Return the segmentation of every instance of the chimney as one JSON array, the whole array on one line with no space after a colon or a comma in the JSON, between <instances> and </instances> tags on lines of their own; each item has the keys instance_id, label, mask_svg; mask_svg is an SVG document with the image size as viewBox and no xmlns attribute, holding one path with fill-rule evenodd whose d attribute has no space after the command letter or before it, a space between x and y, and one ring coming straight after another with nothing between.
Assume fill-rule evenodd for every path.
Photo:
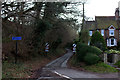
<instances>
[{"instance_id":1,"label":"chimney","mask_svg":"<svg viewBox=\"0 0 120 80\"><path fill-rule=\"evenodd\" d=\"M115 13L115 20L119 20L119 8L116 8Z\"/></svg>"},{"instance_id":2,"label":"chimney","mask_svg":"<svg viewBox=\"0 0 120 80\"><path fill-rule=\"evenodd\" d=\"M120 10L120 2L119 0L118 4L119 12ZM119 14L120 16L120 13Z\"/></svg>"}]
</instances>

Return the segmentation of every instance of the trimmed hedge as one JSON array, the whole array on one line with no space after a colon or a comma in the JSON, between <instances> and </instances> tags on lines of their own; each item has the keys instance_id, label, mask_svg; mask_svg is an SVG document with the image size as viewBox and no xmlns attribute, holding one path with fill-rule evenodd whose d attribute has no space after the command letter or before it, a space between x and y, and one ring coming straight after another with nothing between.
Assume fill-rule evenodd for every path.
<instances>
[{"instance_id":1,"label":"trimmed hedge","mask_svg":"<svg viewBox=\"0 0 120 80\"><path fill-rule=\"evenodd\" d=\"M81 61L89 63L90 62L86 62L88 61L84 58L87 56L90 57L87 55L91 55L91 59L93 56L94 55L99 56L102 52L100 49L94 46L89 46L86 44L82 43L78 43L76 49L77 53L76 54L77 61L80 62ZM92 60L97 59L95 58ZM96 61L98 60L94 60ZM92 61L91 60L91 62L92 62Z\"/></svg>"},{"instance_id":2,"label":"trimmed hedge","mask_svg":"<svg viewBox=\"0 0 120 80\"><path fill-rule=\"evenodd\" d=\"M87 45L82 43L78 43L76 49L76 56L78 61L83 61L84 59L84 57L89 50L87 49L90 49L90 46Z\"/></svg>"},{"instance_id":3,"label":"trimmed hedge","mask_svg":"<svg viewBox=\"0 0 120 80\"><path fill-rule=\"evenodd\" d=\"M89 65L95 64L101 59L95 54L91 53L87 53L85 57L84 56L84 61Z\"/></svg>"}]
</instances>

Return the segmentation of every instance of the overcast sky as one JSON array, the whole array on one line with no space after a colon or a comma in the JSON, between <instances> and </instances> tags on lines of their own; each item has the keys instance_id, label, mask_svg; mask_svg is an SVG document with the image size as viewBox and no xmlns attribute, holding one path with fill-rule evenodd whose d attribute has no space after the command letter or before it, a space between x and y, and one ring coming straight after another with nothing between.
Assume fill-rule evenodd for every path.
<instances>
[{"instance_id":1,"label":"overcast sky","mask_svg":"<svg viewBox=\"0 0 120 80\"><path fill-rule=\"evenodd\" d=\"M115 10L118 6L118 3L120 0L87 0L87 3L85 5L85 15L88 17L92 17L94 19L95 16L114 16L115 14Z\"/></svg>"}]
</instances>

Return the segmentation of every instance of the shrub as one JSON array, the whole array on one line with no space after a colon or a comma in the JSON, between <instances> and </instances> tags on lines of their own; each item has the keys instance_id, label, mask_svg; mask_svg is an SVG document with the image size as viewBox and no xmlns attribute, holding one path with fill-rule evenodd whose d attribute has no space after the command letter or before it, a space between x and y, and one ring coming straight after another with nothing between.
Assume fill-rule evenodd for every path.
<instances>
[{"instance_id":1,"label":"shrub","mask_svg":"<svg viewBox=\"0 0 120 80\"><path fill-rule=\"evenodd\" d=\"M80 43L78 43L76 49L77 54L76 52L77 58L78 61L83 61L84 57L88 51L88 49L91 47L86 44Z\"/></svg>"},{"instance_id":2,"label":"shrub","mask_svg":"<svg viewBox=\"0 0 120 80\"><path fill-rule=\"evenodd\" d=\"M77 38L73 40L73 43L78 44L76 43L80 42L78 38Z\"/></svg>"},{"instance_id":3,"label":"shrub","mask_svg":"<svg viewBox=\"0 0 120 80\"><path fill-rule=\"evenodd\" d=\"M117 44L117 49L119 49L120 51L120 39Z\"/></svg>"},{"instance_id":4,"label":"shrub","mask_svg":"<svg viewBox=\"0 0 120 80\"><path fill-rule=\"evenodd\" d=\"M73 49L72 48L73 42L68 42L65 46L65 48Z\"/></svg>"},{"instance_id":5,"label":"shrub","mask_svg":"<svg viewBox=\"0 0 120 80\"><path fill-rule=\"evenodd\" d=\"M99 54L103 52L98 48L94 46L88 46L87 44L79 43L78 43L76 48L77 54L76 52L77 60L80 61L84 61L84 57L85 57L87 53L91 53L96 55L99 56L97 55L101 55Z\"/></svg>"},{"instance_id":6,"label":"shrub","mask_svg":"<svg viewBox=\"0 0 120 80\"><path fill-rule=\"evenodd\" d=\"M59 37L57 40L52 43L52 49L55 50L56 50L58 46L62 43L62 39Z\"/></svg>"},{"instance_id":7,"label":"shrub","mask_svg":"<svg viewBox=\"0 0 120 80\"><path fill-rule=\"evenodd\" d=\"M92 65L85 66L84 68L89 71L101 73L105 73L118 72L116 68L112 67L111 66L106 64L102 62L99 62L99 63Z\"/></svg>"},{"instance_id":8,"label":"shrub","mask_svg":"<svg viewBox=\"0 0 120 80\"><path fill-rule=\"evenodd\" d=\"M114 64L117 65L119 68L120 66L120 61L118 61Z\"/></svg>"},{"instance_id":9,"label":"shrub","mask_svg":"<svg viewBox=\"0 0 120 80\"><path fill-rule=\"evenodd\" d=\"M111 49L106 51L105 52L109 54L114 53L120 54L120 51L115 50Z\"/></svg>"},{"instance_id":10,"label":"shrub","mask_svg":"<svg viewBox=\"0 0 120 80\"><path fill-rule=\"evenodd\" d=\"M100 55L102 52L100 49L94 46L91 46L88 50L88 52L90 52L97 55Z\"/></svg>"},{"instance_id":11,"label":"shrub","mask_svg":"<svg viewBox=\"0 0 120 80\"><path fill-rule=\"evenodd\" d=\"M79 35L80 41L82 43L88 44L89 38L89 31L87 30L82 30Z\"/></svg>"},{"instance_id":12,"label":"shrub","mask_svg":"<svg viewBox=\"0 0 120 80\"><path fill-rule=\"evenodd\" d=\"M105 50L107 49L105 41L102 35L97 31L92 35L90 45L95 46L99 48L104 51Z\"/></svg>"},{"instance_id":13,"label":"shrub","mask_svg":"<svg viewBox=\"0 0 120 80\"><path fill-rule=\"evenodd\" d=\"M96 64L99 60L100 58L95 54L91 53L87 53L87 54L84 58L85 63L89 65Z\"/></svg>"}]
</instances>

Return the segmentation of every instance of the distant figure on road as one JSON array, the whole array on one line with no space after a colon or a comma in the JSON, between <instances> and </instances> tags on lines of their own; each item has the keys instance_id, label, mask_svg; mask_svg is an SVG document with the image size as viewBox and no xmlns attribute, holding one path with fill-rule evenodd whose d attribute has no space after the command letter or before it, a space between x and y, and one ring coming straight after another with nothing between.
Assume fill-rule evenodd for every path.
<instances>
[{"instance_id":1,"label":"distant figure on road","mask_svg":"<svg viewBox=\"0 0 120 80\"><path fill-rule=\"evenodd\" d=\"M73 47L73 53L76 53L76 44L74 42Z\"/></svg>"},{"instance_id":2,"label":"distant figure on road","mask_svg":"<svg viewBox=\"0 0 120 80\"><path fill-rule=\"evenodd\" d=\"M49 43L46 43L45 46L45 53L46 51L45 55L47 55L49 51Z\"/></svg>"}]
</instances>

